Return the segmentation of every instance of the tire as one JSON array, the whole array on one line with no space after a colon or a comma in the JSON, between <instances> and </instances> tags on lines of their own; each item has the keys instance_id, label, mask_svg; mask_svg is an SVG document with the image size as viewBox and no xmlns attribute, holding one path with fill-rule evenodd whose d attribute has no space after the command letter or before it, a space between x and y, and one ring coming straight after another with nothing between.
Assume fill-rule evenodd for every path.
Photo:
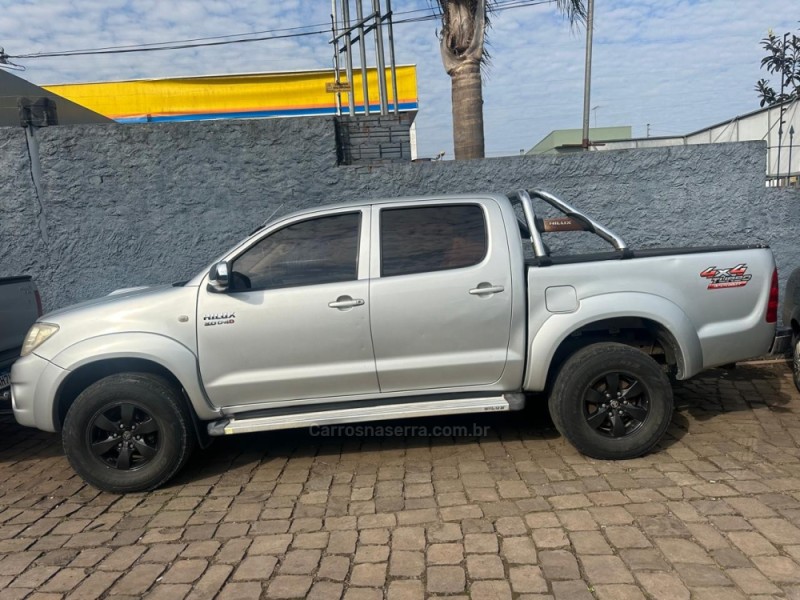
<instances>
[{"instance_id":1,"label":"tire","mask_svg":"<svg viewBox=\"0 0 800 600\"><path fill-rule=\"evenodd\" d=\"M800 335L796 334L792 336L792 364L793 380L796 387L800 392Z\"/></svg>"},{"instance_id":2,"label":"tire","mask_svg":"<svg viewBox=\"0 0 800 600\"><path fill-rule=\"evenodd\" d=\"M62 433L64 451L73 469L89 484L104 491L121 493L151 490L162 485L178 472L189 458L195 444L188 411L177 390L163 377L144 373L123 373L109 376L92 384L77 397L67 412Z\"/></svg>"},{"instance_id":3,"label":"tire","mask_svg":"<svg viewBox=\"0 0 800 600\"><path fill-rule=\"evenodd\" d=\"M673 412L672 390L666 375L658 364L648 355L635 348L617 343L598 343L582 348L568 358L560 369L549 397L549 406L551 417L558 431L583 454L598 459L629 459L643 455L659 442L670 423Z\"/></svg>"}]
</instances>

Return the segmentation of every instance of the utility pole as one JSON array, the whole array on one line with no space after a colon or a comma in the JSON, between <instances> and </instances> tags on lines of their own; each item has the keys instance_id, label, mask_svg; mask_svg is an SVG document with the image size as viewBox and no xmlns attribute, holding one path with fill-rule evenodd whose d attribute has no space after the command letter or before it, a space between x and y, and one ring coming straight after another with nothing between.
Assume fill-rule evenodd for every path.
<instances>
[{"instance_id":1,"label":"utility pole","mask_svg":"<svg viewBox=\"0 0 800 600\"><path fill-rule=\"evenodd\" d=\"M335 83L338 87L340 83L339 50L337 28L337 15L336 0L331 0L331 22L332 34L334 42L334 67ZM341 117L341 93L337 90L335 94L336 104L336 114Z\"/></svg>"},{"instance_id":2,"label":"utility pole","mask_svg":"<svg viewBox=\"0 0 800 600\"><path fill-rule=\"evenodd\" d=\"M587 5L586 38L585 63L584 97L583 118L583 127L582 146L584 150L588 150L589 146L590 91L591 83L592 40L593 34L593 22L594 0L588 0Z\"/></svg>"},{"instance_id":3,"label":"utility pole","mask_svg":"<svg viewBox=\"0 0 800 600\"><path fill-rule=\"evenodd\" d=\"M351 33L350 13L349 0L342 0L341 6L344 30L347 35L345 36L346 74L348 86L348 115L351 117L355 115L355 92L353 84L353 63L352 56ZM338 50L338 43L336 47Z\"/></svg>"},{"instance_id":4,"label":"utility pole","mask_svg":"<svg viewBox=\"0 0 800 600\"><path fill-rule=\"evenodd\" d=\"M380 113L384 116L388 115L387 82L386 82L384 50L383 41L383 27L380 0L373 0L372 4L375 22L375 38L377 61L378 77L378 81L380 96Z\"/></svg>"},{"instance_id":5,"label":"utility pole","mask_svg":"<svg viewBox=\"0 0 800 600\"><path fill-rule=\"evenodd\" d=\"M388 115L388 105L389 101L383 34L384 20L388 29L393 110L396 115L399 111L399 101L397 89L396 59L395 54L392 17L391 0L386 0L387 12L383 14L380 0L367 0L367 5L372 7L372 12L365 17L362 4L364 0L356 0L356 23L351 22L350 0L340 0L338 9L336 0L332 0L331 20L332 38L330 42L334 49L334 62L335 80L333 84L326 84L326 91L336 94L337 114L342 115L342 106L341 91L348 92L348 114L352 116L356 111L353 84L353 46L357 40L359 48L364 115L370 115L368 80L368 71L365 46L365 34L374 31L379 105L381 115ZM347 83L341 81L342 70L346 71ZM341 65L340 52L345 54L343 68ZM357 30L358 34L354 39L353 32Z\"/></svg>"},{"instance_id":6,"label":"utility pole","mask_svg":"<svg viewBox=\"0 0 800 600\"><path fill-rule=\"evenodd\" d=\"M358 32L361 72L364 115L370 115L368 82L367 78L368 74L366 59L365 38L363 10L362 0L357 0L356 6L358 25Z\"/></svg>"},{"instance_id":7,"label":"utility pole","mask_svg":"<svg viewBox=\"0 0 800 600\"><path fill-rule=\"evenodd\" d=\"M390 58L390 67L393 103L394 107L393 111L396 116L399 112L399 105L397 85L396 63L395 49L393 31L393 15L391 3L391 0L387 0L386 7L388 18L388 35Z\"/></svg>"}]
</instances>

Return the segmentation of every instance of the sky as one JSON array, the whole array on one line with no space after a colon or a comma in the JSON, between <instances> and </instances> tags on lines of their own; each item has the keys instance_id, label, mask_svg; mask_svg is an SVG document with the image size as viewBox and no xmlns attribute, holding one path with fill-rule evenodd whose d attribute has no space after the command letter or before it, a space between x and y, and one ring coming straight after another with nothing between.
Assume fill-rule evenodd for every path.
<instances>
[{"instance_id":1,"label":"sky","mask_svg":"<svg viewBox=\"0 0 800 600\"><path fill-rule=\"evenodd\" d=\"M758 43L770 30L800 34L800 13L796 0L595 0L591 126L631 125L635 136L652 136L685 134L759 108L757 95L752 87L761 76L771 78L759 68L763 52ZM318 25L321 30L330 24L330 0L233 1L221 0L0 0L0 45L10 55L162 42ZM582 127L585 28L565 22L551 2L524 6L529 0L495 0L518 6L494 13L488 35L488 47L492 58L484 73L484 113L487 156L515 155L532 147L553 129ZM27 69L17 74L37 84L211 74L329 68L333 60L328 34L174 51L74 57L13 59ZM449 78L442 67L437 38L437 20L397 23L395 33L398 64L417 64L420 111L416 120L419 157L432 157L443 151L447 160L453 157ZM393 0L396 21L435 14L436 0Z\"/></svg>"}]
</instances>

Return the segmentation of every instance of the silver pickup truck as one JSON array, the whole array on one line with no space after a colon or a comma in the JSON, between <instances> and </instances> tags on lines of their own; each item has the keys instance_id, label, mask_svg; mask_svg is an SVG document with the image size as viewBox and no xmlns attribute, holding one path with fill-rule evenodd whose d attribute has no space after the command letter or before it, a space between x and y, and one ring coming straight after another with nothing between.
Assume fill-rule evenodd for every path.
<instances>
[{"instance_id":1,"label":"silver pickup truck","mask_svg":"<svg viewBox=\"0 0 800 600\"><path fill-rule=\"evenodd\" d=\"M30 276L0 278L0 402L0 407L7 410L10 397L10 368L14 361L19 358L24 339L30 327L42 313L42 306L38 290Z\"/></svg>"},{"instance_id":2,"label":"silver pickup truck","mask_svg":"<svg viewBox=\"0 0 800 600\"><path fill-rule=\"evenodd\" d=\"M164 287L129 289L48 314L30 330L21 358L12 369L13 406L18 423L62 433L66 455L76 472L97 488L118 492L151 489L163 484L181 468L195 445L205 446L212 437L260 431L408 417L520 410L531 393L546 392L553 421L560 432L583 453L602 460L635 457L653 448L667 429L674 408L668 374L682 380L708 368L768 353L775 331L778 298L777 275L772 252L764 246L630 250L619 236L547 192L518 192L509 196L480 194L365 201L306 210L266 224L189 281ZM594 233L614 247L606 253L552 256L543 234L574 230ZM534 199L549 211L562 216L547 218L535 212Z\"/></svg>"}]
</instances>

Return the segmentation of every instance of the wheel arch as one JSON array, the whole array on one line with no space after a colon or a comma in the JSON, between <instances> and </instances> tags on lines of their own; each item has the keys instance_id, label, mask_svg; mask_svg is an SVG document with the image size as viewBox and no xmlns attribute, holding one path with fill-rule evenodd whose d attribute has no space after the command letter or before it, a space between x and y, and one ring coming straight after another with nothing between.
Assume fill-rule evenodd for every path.
<instances>
[{"instance_id":1,"label":"wheel arch","mask_svg":"<svg viewBox=\"0 0 800 600\"><path fill-rule=\"evenodd\" d=\"M63 424L63 418L70 405L81 391L96 381L112 374L124 372L144 372L162 376L179 390L181 397L186 403L194 420L210 420L218 417L219 411L210 404L202 387L195 354L178 342L162 335L142 333L130 333L102 336L85 340L66 349L56 356L52 362L68 372L60 382L53 398L52 415L54 427L58 432Z\"/></svg>"},{"instance_id":2,"label":"wheel arch","mask_svg":"<svg viewBox=\"0 0 800 600\"><path fill-rule=\"evenodd\" d=\"M792 312L788 325L791 329L795 337L800 337L800 309L799 309Z\"/></svg>"},{"instance_id":3,"label":"wheel arch","mask_svg":"<svg viewBox=\"0 0 800 600\"><path fill-rule=\"evenodd\" d=\"M565 360L576 351L590 344L601 342L615 341L642 348L641 342L655 343L663 351L665 362L676 367L676 379L687 379L702 370L702 349L696 330L685 313L675 304L659 296L637 293L621 293L604 295L582 300L579 309L573 313L552 315L534 335L529 347L529 357L524 386L525 390L540 391L546 389ZM608 305L620 307L612 311L607 310Z\"/></svg>"},{"instance_id":4,"label":"wheel arch","mask_svg":"<svg viewBox=\"0 0 800 600\"><path fill-rule=\"evenodd\" d=\"M667 327L652 319L636 317L615 317L591 322L572 331L563 339L554 353L548 373L548 382L552 381L563 363L575 352L589 345L605 342L616 342L639 348L658 360L674 367L679 378L686 370L684 357L677 340Z\"/></svg>"},{"instance_id":5,"label":"wheel arch","mask_svg":"<svg viewBox=\"0 0 800 600\"><path fill-rule=\"evenodd\" d=\"M162 377L177 391L179 400L184 404L191 418L193 432L200 446L204 448L209 445L210 440L204 427L182 383L169 369L154 361L142 358L128 357L121 358L108 358L89 362L70 372L58 388L53 404L53 422L56 431L61 431L67 412L72 404L81 392L93 384L109 376L122 373L145 373Z\"/></svg>"}]
</instances>

